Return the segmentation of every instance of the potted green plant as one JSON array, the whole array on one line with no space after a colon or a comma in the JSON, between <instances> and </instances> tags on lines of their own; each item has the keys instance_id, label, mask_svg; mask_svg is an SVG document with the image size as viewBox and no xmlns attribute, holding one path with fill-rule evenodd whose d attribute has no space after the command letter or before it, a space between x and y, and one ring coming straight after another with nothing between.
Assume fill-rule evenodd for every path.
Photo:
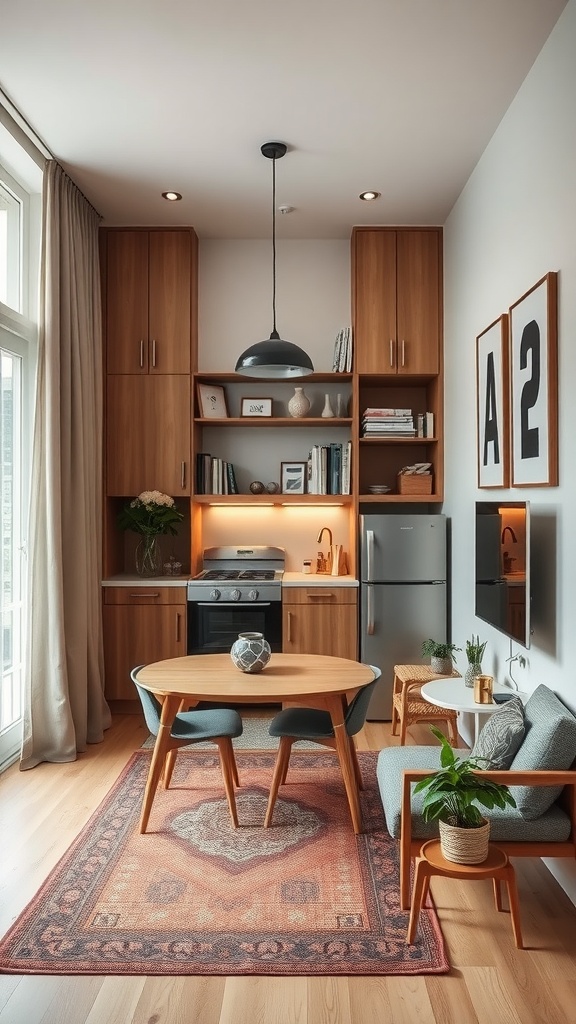
<instances>
[{"instance_id":1,"label":"potted green plant","mask_svg":"<svg viewBox=\"0 0 576 1024\"><path fill-rule=\"evenodd\" d=\"M438 820L442 853L446 860L457 863L476 864L485 860L488 854L490 823L482 815L480 807L491 809L495 807L503 809L507 806L515 807L516 803L508 787L483 776L482 772L489 763L485 758L471 757L458 758L444 734L432 725L431 730L441 743L440 770L418 782L414 789L414 793L423 792L422 814L425 821Z\"/></svg>"},{"instance_id":2,"label":"potted green plant","mask_svg":"<svg viewBox=\"0 0 576 1024\"><path fill-rule=\"evenodd\" d=\"M439 642L432 639L427 639L422 644L422 655L431 657L431 667L434 672L440 675L452 675L455 652L462 650L451 643L443 642Z\"/></svg>"},{"instance_id":3,"label":"potted green plant","mask_svg":"<svg viewBox=\"0 0 576 1024\"><path fill-rule=\"evenodd\" d=\"M466 641L465 647L468 664L465 674L465 685L469 687L474 687L474 678L483 672L481 663L486 648L487 642L480 642L479 635L472 635L471 639Z\"/></svg>"}]
</instances>

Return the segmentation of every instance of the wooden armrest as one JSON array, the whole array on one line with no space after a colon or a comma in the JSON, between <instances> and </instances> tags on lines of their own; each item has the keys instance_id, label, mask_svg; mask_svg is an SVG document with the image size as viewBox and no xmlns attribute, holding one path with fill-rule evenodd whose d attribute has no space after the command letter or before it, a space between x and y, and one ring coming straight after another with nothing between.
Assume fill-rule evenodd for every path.
<instances>
[{"instance_id":1,"label":"wooden armrest","mask_svg":"<svg viewBox=\"0 0 576 1024\"><path fill-rule=\"evenodd\" d=\"M531 771L515 771L507 769L505 770L487 770L476 773L488 778L492 781L511 786L518 785L535 786L567 785L576 786L576 770L556 771L535 770ZM434 770L420 769L406 769L403 773L403 789L425 777L435 774Z\"/></svg>"}]
</instances>

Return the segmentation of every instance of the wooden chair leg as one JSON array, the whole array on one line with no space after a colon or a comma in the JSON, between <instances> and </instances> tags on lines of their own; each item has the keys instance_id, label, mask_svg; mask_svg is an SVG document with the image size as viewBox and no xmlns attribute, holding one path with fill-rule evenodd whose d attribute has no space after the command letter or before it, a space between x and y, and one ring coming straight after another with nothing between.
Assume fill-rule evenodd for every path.
<instances>
[{"instance_id":1,"label":"wooden chair leg","mask_svg":"<svg viewBox=\"0 0 576 1024\"><path fill-rule=\"evenodd\" d=\"M406 712L404 707L401 712L400 719L400 745L405 745L407 725L408 724Z\"/></svg>"},{"instance_id":2,"label":"wooden chair leg","mask_svg":"<svg viewBox=\"0 0 576 1024\"><path fill-rule=\"evenodd\" d=\"M234 792L234 774L233 769L234 757L232 745L231 741L229 737L220 737L215 740L218 746L225 791L231 818L234 827L238 827L238 822L237 811Z\"/></svg>"},{"instance_id":3,"label":"wooden chair leg","mask_svg":"<svg viewBox=\"0 0 576 1024\"><path fill-rule=\"evenodd\" d=\"M399 718L396 706L394 702L394 697L397 693L399 689L398 684L397 676L395 674L393 685L392 717L391 722L391 731L392 735L396 735L399 721Z\"/></svg>"},{"instance_id":4,"label":"wooden chair leg","mask_svg":"<svg viewBox=\"0 0 576 1024\"><path fill-rule=\"evenodd\" d=\"M450 738L450 742L453 747L458 747L458 738L457 717L450 717L447 721L449 732Z\"/></svg>"},{"instance_id":5,"label":"wooden chair leg","mask_svg":"<svg viewBox=\"0 0 576 1024\"><path fill-rule=\"evenodd\" d=\"M350 753L358 790L364 790L364 785L360 768L355 745L352 737L349 738Z\"/></svg>"},{"instance_id":6,"label":"wooden chair leg","mask_svg":"<svg viewBox=\"0 0 576 1024\"><path fill-rule=\"evenodd\" d=\"M284 782L286 777L293 741L292 737L282 736L280 741L270 789L269 798L263 827L268 828L271 822L279 788Z\"/></svg>"},{"instance_id":7,"label":"wooden chair leg","mask_svg":"<svg viewBox=\"0 0 576 1024\"><path fill-rule=\"evenodd\" d=\"M512 927L516 945L520 949L524 949L521 926L519 902L514 868L509 863L503 870L503 874L507 887Z\"/></svg>"},{"instance_id":8,"label":"wooden chair leg","mask_svg":"<svg viewBox=\"0 0 576 1024\"><path fill-rule=\"evenodd\" d=\"M177 749L175 746L168 753L165 760L163 774L163 783L164 789L168 789L170 784L175 764Z\"/></svg>"},{"instance_id":9,"label":"wooden chair leg","mask_svg":"<svg viewBox=\"0 0 576 1024\"><path fill-rule=\"evenodd\" d=\"M430 872L430 866L424 857L417 859L416 866L414 884L408 931L406 939L406 944L412 944L414 939L418 924L419 917L428 887Z\"/></svg>"}]
</instances>

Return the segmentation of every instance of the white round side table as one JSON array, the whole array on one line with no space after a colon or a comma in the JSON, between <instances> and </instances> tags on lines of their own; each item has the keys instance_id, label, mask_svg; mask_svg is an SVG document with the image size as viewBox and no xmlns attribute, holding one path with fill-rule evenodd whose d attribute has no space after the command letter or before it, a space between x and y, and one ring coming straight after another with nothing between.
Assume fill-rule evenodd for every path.
<instances>
[{"instance_id":1,"label":"white round side table","mask_svg":"<svg viewBox=\"0 0 576 1024\"><path fill-rule=\"evenodd\" d=\"M502 705L495 702L487 704L479 704L474 701L474 689L466 686L463 679L455 679L445 678L426 683L421 688L421 692L425 699L437 706L461 712L474 714L474 743L480 730L480 718L493 713ZM517 696L524 700L526 695L501 685L495 685L493 692Z\"/></svg>"}]
</instances>

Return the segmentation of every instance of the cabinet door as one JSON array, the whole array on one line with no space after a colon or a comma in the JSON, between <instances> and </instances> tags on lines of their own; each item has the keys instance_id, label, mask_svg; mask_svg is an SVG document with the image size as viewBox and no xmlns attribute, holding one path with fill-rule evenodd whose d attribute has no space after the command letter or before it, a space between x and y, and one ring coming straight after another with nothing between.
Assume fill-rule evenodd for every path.
<instances>
[{"instance_id":1,"label":"cabinet door","mask_svg":"<svg viewBox=\"0 0 576 1024\"><path fill-rule=\"evenodd\" d=\"M184 656L186 652L186 605L133 606L128 605L104 605L103 612L105 671L105 696L111 700L138 700L130 675L131 670L136 666L170 658Z\"/></svg>"},{"instance_id":2,"label":"cabinet door","mask_svg":"<svg viewBox=\"0 0 576 1024\"><path fill-rule=\"evenodd\" d=\"M191 398L190 377L183 375L109 375L107 379L107 468L106 475L108 495L138 495L142 490L157 489L174 497L190 494Z\"/></svg>"},{"instance_id":3,"label":"cabinet door","mask_svg":"<svg viewBox=\"0 0 576 1024\"><path fill-rule=\"evenodd\" d=\"M357 609L355 604L316 604L312 605L290 604L283 605L283 653L305 653L341 657L355 660L357 656Z\"/></svg>"},{"instance_id":4,"label":"cabinet door","mask_svg":"<svg viewBox=\"0 0 576 1024\"><path fill-rule=\"evenodd\" d=\"M399 374L435 374L439 372L439 353L441 332L440 293L441 284L440 261L440 232L431 231L397 231L397 366Z\"/></svg>"},{"instance_id":5,"label":"cabinet door","mask_svg":"<svg viewBox=\"0 0 576 1024\"><path fill-rule=\"evenodd\" d=\"M108 373L148 373L148 233L141 231L114 231L107 233L106 293L106 353Z\"/></svg>"},{"instance_id":6,"label":"cabinet door","mask_svg":"<svg viewBox=\"0 0 576 1024\"><path fill-rule=\"evenodd\" d=\"M356 371L360 373L396 374L396 235L395 231L361 230L354 234L354 342Z\"/></svg>"},{"instance_id":7,"label":"cabinet door","mask_svg":"<svg viewBox=\"0 0 576 1024\"><path fill-rule=\"evenodd\" d=\"M156 231L149 234L149 372L163 374L189 374L191 367L190 349L191 345L191 278L192 270L191 235L186 231Z\"/></svg>"}]
</instances>

